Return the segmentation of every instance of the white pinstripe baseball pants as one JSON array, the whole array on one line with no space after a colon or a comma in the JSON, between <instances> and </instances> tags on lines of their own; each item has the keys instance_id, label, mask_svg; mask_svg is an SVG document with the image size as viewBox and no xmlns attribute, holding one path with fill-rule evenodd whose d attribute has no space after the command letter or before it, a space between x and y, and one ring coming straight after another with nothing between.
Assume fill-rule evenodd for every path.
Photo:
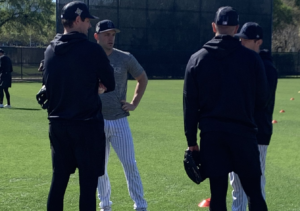
<instances>
[{"instance_id":1,"label":"white pinstripe baseball pants","mask_svg":"<svg viewBox=\"0 0 300 211\"><path fill-rule=\"evenodd\" d=\"M98 178L98 197L100 200L100 208L105 208L111 206L112 202L110 201L111 189L109 178L107 172L107 168L108 160L110 152L110 144L111 144L117 155L122 164L124 170L127 183L128 189L130 196L134 202L134 210L146 210L147 206L147 202L145 201L143 192L143 188L139 173L137 167L135 157L133 141L130 129L128 122L127 117L115 120L104 120L104 128L106 136L106 141L105 174Z\"/></svg>"},{"instance_id":2,"label":"white pinstripe baseball pants","mask_svg":"<svg viewBox=\"0 0 300 211\"><path fill-rule=\"evenodd\" d=\"M232 195L233 198L232 211L246 211L248 202L247 196L244 191L243 189L239 178L238 175L233 172L232 171L229 175L230 179L230 184L231 184L233 188ZM266 182L265 175L265 171L266 157L268 145L258 145L259 150L260 154L261 172L262 170L261 182L261 186L263 198L265 199L265 186Z\"/></svg>"}]
</instances>

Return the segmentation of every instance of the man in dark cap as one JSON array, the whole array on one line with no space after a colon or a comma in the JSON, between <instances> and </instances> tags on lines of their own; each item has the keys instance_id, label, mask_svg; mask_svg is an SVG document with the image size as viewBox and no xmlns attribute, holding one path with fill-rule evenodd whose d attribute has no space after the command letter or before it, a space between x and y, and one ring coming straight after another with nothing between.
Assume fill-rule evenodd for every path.
<instances>
[{"instance_id":1,"label":"man in dark cap","mask_svg":"<svg viewBox=\"0 0 300 211\"><path fill-rule=\"evenodd\" d=\"M197 127L201 130L200 137L200 152L201 166L205 175L210 181L211 196L210 211L226 211L226 199L228 184L228 173L233 171L238 174L245 191L249 199L249 211L266 211L267 207L261 193L260 182L261 173L258 146L256 136L257 129L253 117L255 109L261 109L265 107L269 94L263 64L257 53L246 48L241 45L238 39L232 37L237 33L239 21L239 17L237 11L231 7L226 6L219 8L212 24L213 31L216 35L213 39L205 44L202 49L192 55L187 65L186 70L184 86L184 119L185 133L190 151L199 151L199 147L197 143Z\"/></svg>"},{"instance_id":2,"label":"man in dark cap","mask_svg":"<svg viewBox=\"0 0 300 211\"><path fill-rule=\"evenodd\" d=\"M258 146L260 154L260 161L262 173L261 180L261 184L262 194L265 199L265 183L266 185L265 170L267 149L271 139L272 133L272 116L274 108L275 100L275 95L277 84L277 71L273 65L271 55L269 51L265 49L260 51L260 47L263 42L263 30L259 24L252 22L245 23L239 33L235 35L237 37L241 39L241 44L247 48L252 50L259 54L263 61L266 73L270 94L269 99L265 108L260 110L256 110L254 114L254 119L258 129L257 138ZM230 174L230 182L233 188L233 192L232 194L233 198L232 211L246 211L248 202L247 197L244 191L240 181L239 177L236 173L232 172Z\"/></svg>"},{"instance_id":3,"label":"man in dark cap","mask_svg":"<svg viewBox=\"0 0 300 211\"><path fill-rule=\"evenodd\" d=\"M48 118L50 123L49 134L52 152L53 176L47 206L47 211L62 211L65 191L69 180L70 174L74 173L76 168L79 168L80 197L80 210L85 211L96 210L96 199L95 194L97 185L98 177L104 174L105 156L105 138L103 117L101 111L101 101L98 95L99 80L106 88L106 92L113 91L115 87L114 75L113 70L105 53L101 47L95 43L90 42L87 38L88 30L91 27L90 20L97 18L90 14L89 10L85 4L79 1L75 1L65 5L62 10L61 18L64 29L64 34L58 34L47 48L45 52L44 69L43 80L46 87L46 92L48 99Z\"/></svg>"},{"instance_id":4,"label":"man in dark cap","mask_svg":"<svg viewBox=\"0 0 300 211\"><path fill-rule=\"evenodd\" d=\"M3 49L0 49L0 108L11 108L10 99L10 94L8 90L11 86L12 79L11 72L13 72L12 62L11 61L9 57L4 54L5 53ZM6 97L7 103L6 105L3 105L4 94L4 92Z\"/></svg>"}]
</instances>

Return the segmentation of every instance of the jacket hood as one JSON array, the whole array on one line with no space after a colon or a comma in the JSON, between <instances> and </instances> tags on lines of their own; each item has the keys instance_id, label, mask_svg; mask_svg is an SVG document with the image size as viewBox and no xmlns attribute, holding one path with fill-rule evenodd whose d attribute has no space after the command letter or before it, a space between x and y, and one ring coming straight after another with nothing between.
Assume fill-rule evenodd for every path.
<instances>
[{"instance_id":1,"label":"jacket hood","mask_svg":"<svg viewBox=\"0 0 300 211\"><path fill-rule=\"evenodd\" d=\"M259 53L260 57L264 60L268 60L272 62L271 52L269 50L265 49L261 50Z\"/></svg>"},{"instance_id":2,"label":"jacket hood","mask_svg":"<svg viewBox=\"0 0 300 211\"><path fill-rule=\"evenodd\" d=\"M64 54L69 52L73 47L74 46L80 42L85 41L87 40L87 36L85 34L77 32L69 32L71 33L63 34L57 34L54 39L50 42L51 47L55 53L56 54Z\"/></svg>"},{"instance_id":3,"label":"jacket hood","mask_svg":"<svg viewBox=\"0 0 300 211\"><path fill-rule=\"evenodd\" d=\"M218 59L222 59L228 56L232 53L236 51L241 45L238 39L233 37L229 35L218 35L211 40L209 41L203 46L210 54Z\"/></svg>"}]
</instances>

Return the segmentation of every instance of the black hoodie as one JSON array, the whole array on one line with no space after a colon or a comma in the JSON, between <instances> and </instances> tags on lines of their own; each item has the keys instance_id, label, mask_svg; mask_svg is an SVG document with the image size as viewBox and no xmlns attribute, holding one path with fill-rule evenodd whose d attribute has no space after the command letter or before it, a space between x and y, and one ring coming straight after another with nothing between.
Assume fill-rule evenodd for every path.
<instances>
[{"instance_id":1,"label":"black hoodie","mask_svg":"<svg viewBox=\"0 0 300 211\"><path fill-rule=\"evenodd\" d=\"M277 85L278 77L277 71L272 62L271 53L267 50L261 50L259 54L260 56L263 61L265 69L269 87L270 92L270 96L266 106L263 110L255 111L254 118L258 128L258 132L257 136L258 144L263 145L269 145L271 136L272 134L272 117L274 108L275 100L275 94Z\"/></svg>"},{"instance_id":2,"label":"black hoodie","mask_svg":"<svg viewBox=\"0 0 300 211\"><path fill-rule=\"evenodd\" d=\"M256 134L257 130L253 117L255 109L262 110L265 106L269 95L263 63L258 54L251 50L247 49L240 44L239 40L228 35L219 35L214 38L203 46L203 48L191 56L186 68L184 88L184 121L185 133L189 147L197 144L197 126L203 132L214 132L219 131L246 136Z\"/></svg>"},{"instance_id":3,"label":"black hoodie","mask_svg":"<svg viewBox=\"0 0 300 211\"><path fill-rule=\"evenodd\" d=\"M110 65L109 61L104 51L98 44L88 41L87 36L81 33L75 32L64 34L58 34L47 48L45 52L44 73L43 77L47 90L47 94L49 102L48 113L48 117L51 122L57 119L72 120L81 120L102 119L101 108L101 102L98 93L99 79L107 87L107 91L113 91L115 87L114 74L113 69Z\"/></svg>"},{"instance_id":4,"label":"black hoodie","mask_svg":"<svg viewBox=\"0 0 300 211\"><path fill-rule=\"evenodd\" d=\"M0 87L6 88L11 86L12 79L11 72L13 72L13 68L11 60L8 56L4 55L0 57Z\"/></svg>"}]
</instances>

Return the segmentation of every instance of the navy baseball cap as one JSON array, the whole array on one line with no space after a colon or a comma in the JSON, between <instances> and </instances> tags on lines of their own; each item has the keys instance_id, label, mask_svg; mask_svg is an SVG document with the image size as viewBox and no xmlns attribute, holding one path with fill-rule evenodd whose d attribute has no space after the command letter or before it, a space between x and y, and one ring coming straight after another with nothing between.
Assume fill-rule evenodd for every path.
<instances>
[{"instance_id":1,"label":"navy baseball cap","mask_svg":"<svg viewBox=\"0 0 300 211\"><path fill-rule=\"evenodd\" d=\"M61 17L62 19L71 20L75 20L77 16L79 16L83 19L87 18L94 19L98 19L98 17L94 16L91 15L87 6L85 3L78 1L74 1L65 5L62 10Z\"/></svg>"},{"instance_id":2,"label":"navy baseball cap","mask_svg":"<svg viewBox=\"0 0 300 211\"><path fill-rule=\"evenodd\" d=\"M227 6L219 8L216 14L214 22L216 25L231 26L237 26L239 23L239 16L237 10L229 6Z\"/></svg>"},{"instance_id":3,"label":"navy baseball cap","mask_svg":"<svg viewBox=\"0 0 300 211\"><path fill-rule=\"evenodd\" d=\"M111 30L115 30L117 34L118 33L121 31L115 27L114 23L110 20L101 20L103 21L99 21L96 25L96 33L100 33L105 32Z\"/></svg>"},{"instance_id":4,"label":"navy baseball cap","mask_svg":"<svg viewBox=\"0 0 300 211\"><path fill-rule=\"evenodd\" d=\"M244 24L239 33L234 36L237 37L247 39L253 40L256 39L263 39L263 31L262 27L258 24L254 22L248 22Z\"/></svg>"},{"instance_id":5,"label":"navy baseball cap","mask_svg":"<svg viewBox=\"0 0 300 211\"><path fill-rule=\"evenodd\" d=\"M4 53L3 54L5 53L3 49L0 49L0 53Z\"/></svg>"}]
</instances>

